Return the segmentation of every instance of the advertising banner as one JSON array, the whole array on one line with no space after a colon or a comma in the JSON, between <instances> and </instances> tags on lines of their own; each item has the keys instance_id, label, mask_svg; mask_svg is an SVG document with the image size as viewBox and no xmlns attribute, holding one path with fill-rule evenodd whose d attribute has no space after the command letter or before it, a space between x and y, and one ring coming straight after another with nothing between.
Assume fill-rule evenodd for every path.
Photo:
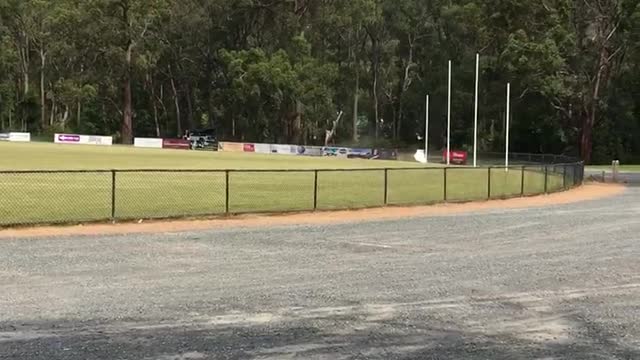
<instances>
[{"instance_id":1,"label":"advertising banner","mask_svg":"<svg viewBox=\"0 0 640 360\"><path fill-rule=\"evenodd\" d=\"M323 155L324 156L347 157L348 157L349 150L347 148L337 147L324 147L322 151Z\"/></svg>"},{"instance_id":2,"label":"advertising banner","mask_svg":"<svg viewBox=\"0 0 640 360\"><path fill-rule=\"evenodd\" d=\"M297 153L297 146L291 145L287 145L271 144L271 153L275 154L286 155L296 155Z\"/></svg>"},{"instance_id":3,"label":"advertising banner","mask_svg":"<svg viewBox=\"0 0 640 360\"><path fill-rule=\"evenodd\" d=\"M397 151L395 150L379 149L374 149L373 152L373 158L371 159L384 160L397 160Z\"/></svg>"},{"instance_id":4,"label":"advertising banner","mask_svg":"<svg viewBox=\"0 0 640 360\"><path fill-rule=\"evenodd\" d=\"M257 153L266 154L270 154L271 152L271 145L269 144L254 144L254 152Z\"/></svg>"},{"instance_id":5,"label":"advertising banner","mask_svg":"<svg viewBox=\"0 0 640 360\"><path fill-rule=\"evenodd\" d=\"M18 132L12 132L8 133L4 133L0 134L0 141L19 142L29 142L31 141L31 137L30 133Z\"/></svg>"},{"instance_id":6,"label":"advertising banner","mask_svg":"<svg viewBox=\"0 0 640 360\"><path fill-rule=\"evenodd\" d=\"M298 155L307 156L322 156L323 154L322 147L316 146L297 146L297 153Z\"/></svg>"},{"instance_id":7,"label":"advertising banner","mask_svg":"<svg viewBox=\"0 0 640 360\"><path fill-rule=\"evenodd\" d=\"M183 139L162 139L163 143L162 144L162 148L169 149L189 150L191 149L191 145L190 141Z\"/></svg>"},{"instance_id":8,"label":"advertising banner","mask_svg":"<svg viewBox=\"0 0 640 360\"><path fill-rule=\"evenodd\" d=\"M461 165L463 165L467 163L468 153L465 151L456 150L452 150L449 154L449 157L450 163ZM443 162L447 163L447 152L445 149L443 152Z\"/></svg>"},{"instance_id":9,"label":"advertising banner","mask_svg":"<svg viewBox=\"0 0 640 360\"><path fill-rule=\"evenodd\" d=\"M243 146L243 151L246 152L255 152L255 144L247 143L246 142Z\"/></svg>"},{"instance_id":10,"label":"advertising banner","mask_svg":"<svg viewBox=\"0 0 640 360\"><path fill-rule=\"evenodd\" d=\"M134 147L149 148L163 148L163 139L155 138L135 138L134 141Z\"/></svg>"},{"instance_id":11,"label":"advertising banner","mask_svg":"<svg viewBox=\"0 0 640 360\"><path fill-rule=\"evenodd\" d=\"M350 158L371 159L373 156L373 150L371 149L357 148L349 148L348 151L348 158Z\"/></svg>"},{"instance_id":12,"label":"advertising banner","mask_svg":"<svg viewBox=\"0 0 640 360\"><path fill-rule=\"evenodd\" d=\"M113 137L107 136L80 135L77 134L54 134L54 143L69 144L97 145L110 146L113 144Z\"/></svg>"},{"instance_id":13,"label":"advertising banner","mask_svg":"<svg viewBox=\"0 0 640 360\"><path fill-rule=\"evenodd\" d=\"M244 143L223 142L219 142L219 150L225 152L244 152Z\"/></svg>"}]
</instances>

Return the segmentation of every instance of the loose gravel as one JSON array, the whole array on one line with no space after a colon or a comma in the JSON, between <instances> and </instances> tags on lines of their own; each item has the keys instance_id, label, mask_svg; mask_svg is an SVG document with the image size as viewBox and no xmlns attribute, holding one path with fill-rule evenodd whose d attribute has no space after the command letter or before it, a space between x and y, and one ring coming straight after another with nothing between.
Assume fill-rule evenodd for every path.
<instances>
[{"instance_id":1,"label":"loose gravel","mask_svg":"<svg viewBox=\"0 0 640 360\"><path fill-rule=\"evenodd\" d=\"M284 226L261 229L226 229L177 233L0 240L0 359L447 359L640 359L640 187L630 187L620 197L533 209L492 209L478 213L330 225Z\"/></svg>"}]
</instances>

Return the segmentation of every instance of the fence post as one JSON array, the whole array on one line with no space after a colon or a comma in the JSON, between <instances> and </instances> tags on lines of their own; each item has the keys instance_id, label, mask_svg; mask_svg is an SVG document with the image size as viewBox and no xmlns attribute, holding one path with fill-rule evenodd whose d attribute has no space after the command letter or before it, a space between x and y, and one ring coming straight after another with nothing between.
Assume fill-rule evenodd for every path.
<instances>
[{"instance_id":1,"label":"fence post","mask_svg":"<svg viewBox=\"0 0 640 360\"><path fill-rule=\"evenodd\" d=\"M521 197L523 197L525 193L525 170L526 166L522 166L521 173Z\"/></svg>"},{"instance_id":2,"label":"fence post","mask_svg":"<svg viewBox=\"0 0 640 360\"><path fill-rule=\"evenodd\" d=\"M385 168L384 171L384 205L386 206L388 203L388 168Z\"/></svg>"},{"instance_id":3,"label":"fence post","mask_svg":"<svg viewBox=\"0 0 640 360\"><path fill-rule=\"evenodd\" d=\"M445 167L443 171L444 180L443 184L444 196L444 202L448 201L447 200L447 168Z\"/></svg>"},{"instance_id":4,"label":"fence post","mask_svg":"<svg viewBox=\"0 0 640 360\"><path fill-rule=\"evenodd\" d=\"M116 170L111 170L112 176L111 197L111 220L115 222L116 204Z\"/></svg>"},{"instance_id":5,"label":"fence post","mask_svg":"<svg viewBox=\"0 0 640 360\"><path fill-rule=\"evenodd\" d=\"M487 195L488 200L491 200L491 166L489 166L488 169L488 182L487 180L488 186L487 191L488 197Z\"/></svg>"},{"instance_id":6,"label":"fence post","mask_svg":"<svg viewBox=\"0 0 640 360\"><path fill-rule=\"evenodd\" d=\"M545 165L545 170L544 187L544 193L547 194L548 192L548 167L549 166Z\"/></svg>"},{"instance_id":7,"label":"fence post","mask_svg":"<svg viewBox=\"0 0 640 360\"><path fill-rule=\"evenodd\" d=\"M229 187L230 172L229 170L225 170L225 180L226 178L225 185L225 213L229 215L230 192L229 190L230 186Z\"/></svg>"},{"instance_id":8,"label":"fence post","mask_svg":"<svg viewBox=\"0 0 640 360\"><path fill-rule=\"evenodd\" d=\"M313 205L313 209L314 211L317 210L317 204L318 186L318 172L320 172L316 169L315 171L314 169L314 190Z\"/></svg>"},{"instance_id":9,"label":"fence post","mask_svg":"<svg viewBox=\"0 0 640 360\"><path fill-rule=\"evenodd\" d=\"M566 190L566 172L567 168L566 164L564 165L563 166L563 190Z\"/></svg>"}]
</instances>

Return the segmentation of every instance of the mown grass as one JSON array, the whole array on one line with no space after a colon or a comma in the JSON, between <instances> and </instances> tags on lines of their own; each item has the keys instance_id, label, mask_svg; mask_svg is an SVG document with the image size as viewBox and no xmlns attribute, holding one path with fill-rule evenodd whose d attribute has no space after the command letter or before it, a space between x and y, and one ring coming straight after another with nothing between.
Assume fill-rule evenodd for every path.
<instances>
[{"instance_id":1,"label":"mown grass","mask_svg":"<svg viewBox=\"0 0 640 360\"><path fill-rule=\"evenodd\" d=\"M544 192L544 173L535 169L519 170L492 169L490 186L488 169L450 168L446 170L446 196L444 168L424 168L415 163L298 157L292 156L153 150L118 147L113 148L46 144L0 144L0 169L44 170L69 169L124 169L116 173L114 184L112 172L66 173L0 173L0 225L96 221L111 219L113 210L117 219L180 217L222 214L227 210L227 174L219 169L288 169L288 172L232 171L228 174L228 205L230 213L314 210L314 198L317 209L345 209L391 205L425 204L445 201L463 201L487 199L490 187L492 199L521 195L523 175L526 194ZM562 176L550 175L548 179L549 191L562 185ZM313 193L317 173L308 169L321 169L317 174L317 193ZM160 169L182 169L188 172L169 172ZM141 172L125 169L156 169ZM328 169L344 169L350 171L336 171ZM389 168L386 172L378 168ZM385 175L387 186L385 194Z\"/></svg>"},{"instance_id":2,"label":"mown grass","mask_svg":"<svg viewBox=\"0 0 640 360\"><path fill-rule=\"evenodd\" d=\"M640 172L640 165L621 165L619 168L620 171L625 172ZM590 170L595 171L595 170L611 172L612 170L612 166L610 165L598 165L594 166L590 166L586 169Z\"/></svg>"}]
</instances>

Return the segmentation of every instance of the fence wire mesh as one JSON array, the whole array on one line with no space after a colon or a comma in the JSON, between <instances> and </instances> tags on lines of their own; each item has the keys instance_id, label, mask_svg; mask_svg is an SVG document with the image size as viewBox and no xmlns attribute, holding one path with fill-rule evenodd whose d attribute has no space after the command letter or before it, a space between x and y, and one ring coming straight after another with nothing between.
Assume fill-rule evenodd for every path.
<instances>
[{"instance_id":1,"label":"fence wire mesh","mask_svg":"<svg viewBox=\"0 0 640 360\"><path fill-rule=\"evenodd\" d=\"M317 209L349 209L381 206L385 204L385 169L368 169L364 170L323 170L318 172L317 197Z\"/></svg>"},{"instance_id":2,"label":"fence wire mesh","mask_svg":"<svg viewBox=\"0 0 640 360\"><path fill-rule=\"evenodd\" d=\"M285 172L271 171L230 171L229 176L229 212L234 213L261 212L287 212L313 209L314 185L314 171L289 171Z\"/></svg>"},{"instance_id":3,"label":"fence wire mesh","mask_svg":"<svg viewBox=\"0 0 640 360\"><path fill-rule=\"evenodd\" d=\"M483 168L448 168L446 171L446 201L450 201L454 202L461 201L469 201L486 199L488 194L487 190L489 185L489 179L487 169Z\"/></svg>"},{"instance_id":4,"label":"fence wire mesh","mask_svg":"<svg viewBox=\"0 0 640 360\"><path fill-rule=\"evenodd\" d=\"M444 201L444 168L417 168L413 169L388 169L388 195L387 200L388 204L393 205L427 204Z\"/></svg>"},{"instance_id":5,"label":"fence wire mesh","mask_svg":"<svg viewBox=\"0 0 640 360\"><path fill-rule=\"evenodd\" d=\"M115 175L115 194L114 219L185 217L225 213L225 172L197 171L117 171Z\"/></svg>"},{"instance_id":6,"label":"fence wire mesh","mask_svg":"<svg viewBox=\"0 0 640 360\"><path fill-rule=\"evenodd\" d=\"M17 173L0 173L0 225L10 225L96 221L111 218L112 198L112 172L21 172Z\"/></svg>"},{"instance_id":7,"label":"fence wire mesh","mask_svg":"<svg viewBox=\"0 0 640 360\"><path fill-rule=\"evenodd\" d=\"M582 162L569 164L527 165L507 168L501 167L480 168L454 167L316 170L118 170L96 171L0 171L0 226L7 226L153 218L187 217L252 212L281 212L334 209L347 209L393 205L409 205L504 198L561 191L583 183L584 169Z\"/></svg>"},{"instance_id":8,"label":"fence wire mesh","mask_svg":"<svg viewBox=\"0 0 640 360\"><path fill-rule=\"evenodd\" d=\"M489 198L494 199L501 199L520 196L522 192L522 169L514 167L493 167L488 169L489 175L488 175L490 182L490 189Z\"/></svg>"}]
</instances>

